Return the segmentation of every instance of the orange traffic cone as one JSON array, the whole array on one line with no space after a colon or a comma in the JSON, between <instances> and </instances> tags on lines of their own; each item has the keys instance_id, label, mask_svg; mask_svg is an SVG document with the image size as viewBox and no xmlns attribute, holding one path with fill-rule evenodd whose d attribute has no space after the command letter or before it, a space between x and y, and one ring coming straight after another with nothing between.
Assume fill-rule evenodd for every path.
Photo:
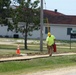
<instances>
[{"instance_id":1,"label":"orange traffic cone","mask_svg":"<svg viewBox=\"0 0 76 75\"><path fill-rule=\"evenodd\" d=\"M17 47L16 54L20 54L20 46L18 45Z\"/></svg>"}]
</instances>

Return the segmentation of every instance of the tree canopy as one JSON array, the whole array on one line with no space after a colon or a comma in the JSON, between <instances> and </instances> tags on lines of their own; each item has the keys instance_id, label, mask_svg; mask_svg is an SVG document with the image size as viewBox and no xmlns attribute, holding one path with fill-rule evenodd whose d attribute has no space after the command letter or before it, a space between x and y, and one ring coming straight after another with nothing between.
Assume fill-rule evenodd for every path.
<instances>
[{"instance_id":1,"label":"tree canopy","mask_svg":"<svg viewBox=\"0 0 76 75\"><path fill-rule=\"evenodd\" d=\"M0 0L0 24L5 24L6 26L7 22L7 19L6 18L10 16L10 6L9 8L11 1L9 0Z\"/></svg>"},{"instance_id":2,"label":"tree canopy","mask_svg":"<svg viewBox=\"0 0 76 75\"><path fill-rule=\"evenodd\" d=\"M12 16L13 22L17 31L19 31L25 34L25 47L27 50L27 37L29 32L34 30L38 30L40 26L40 7L38 6L39 2L39 0L37 0L33 2L31 0L27 0L27 3L25 0L21 0L20 4L14 11ZM21 27L22 26L18 26L19 21L20 22L24 22L25 24L25 25Z\"/></svg>"}]
</instances>

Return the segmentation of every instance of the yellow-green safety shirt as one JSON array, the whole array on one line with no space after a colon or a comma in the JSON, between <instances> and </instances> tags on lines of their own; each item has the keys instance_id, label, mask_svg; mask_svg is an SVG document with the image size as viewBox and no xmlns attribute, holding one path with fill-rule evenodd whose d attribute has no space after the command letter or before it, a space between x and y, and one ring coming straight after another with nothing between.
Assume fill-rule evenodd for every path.
<instances>
[{"instance_id":1,"label":"yellow-green safety shirt","mask_svg":"<svg viewBox=\"0 0 76 75\"><path fill-rule=\"evenodd\" d=\"M50 46L54 44L54 42L55 36L53 35L52 34L49 38L49 35L46 39L47 44Z\"/></svg>"}]
</instances>

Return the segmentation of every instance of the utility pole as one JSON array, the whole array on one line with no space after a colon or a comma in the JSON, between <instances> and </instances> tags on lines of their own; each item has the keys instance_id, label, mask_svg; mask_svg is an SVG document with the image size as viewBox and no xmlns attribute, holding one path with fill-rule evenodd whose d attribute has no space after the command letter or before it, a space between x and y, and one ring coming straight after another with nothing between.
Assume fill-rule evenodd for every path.
<instances>
[{"instance_id":1,"label":"utility pole","mask_svg":"<svg viewBox=\"0 0 76 75\"><path fill-rule=\"evenodd\" d=\"M43 0L41 0L41 5L40 18L40 51L43 51Z\"/></svg>"}]
</instances>

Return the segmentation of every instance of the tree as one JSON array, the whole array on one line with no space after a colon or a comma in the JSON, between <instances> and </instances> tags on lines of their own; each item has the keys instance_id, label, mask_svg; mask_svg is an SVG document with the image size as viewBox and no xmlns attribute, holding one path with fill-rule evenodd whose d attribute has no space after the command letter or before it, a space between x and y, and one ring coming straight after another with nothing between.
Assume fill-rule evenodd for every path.
<instances>
[{"instance_id":1,"label":"tree","mask_svg":"<svg viewBox=\"0 0 76 75\"><path fill-rule=\"evenodd\" d=\"M30 1L32 0L27 0L27 3L25 0L21 0L19 7L17 7L17 9L15 11L14 17L15 17L17 18L13 18L13 22L16 24L18 24L18 22L24 22L25 23L24 28L21 28L20 26L20 29L18 25L17 28L18 26L18 31L20 31L25 34L25 49L27 49L27 39L28 33L31 33L29 32L35 30L39 29L40 25L39 26L40 20L40 12L39 14L40 10L38 6L39 2L39 0L37 0L33 2ZM14 19L15 19L15 20L14 21Z\"/></svg>"},{"instance_id":2,"label":"tree","mask_svg":"<svg viewBox=\"0 0 76 75\"><path fill-rule=\"evenodd\" d=\"M8 23L7 20L8 22L7 17L11 16L10 15L9 12L10 14L10 5L11 1L9 0L0 0L0 24L2 24L6 25Z\"/></svg>"}]
</instances>

